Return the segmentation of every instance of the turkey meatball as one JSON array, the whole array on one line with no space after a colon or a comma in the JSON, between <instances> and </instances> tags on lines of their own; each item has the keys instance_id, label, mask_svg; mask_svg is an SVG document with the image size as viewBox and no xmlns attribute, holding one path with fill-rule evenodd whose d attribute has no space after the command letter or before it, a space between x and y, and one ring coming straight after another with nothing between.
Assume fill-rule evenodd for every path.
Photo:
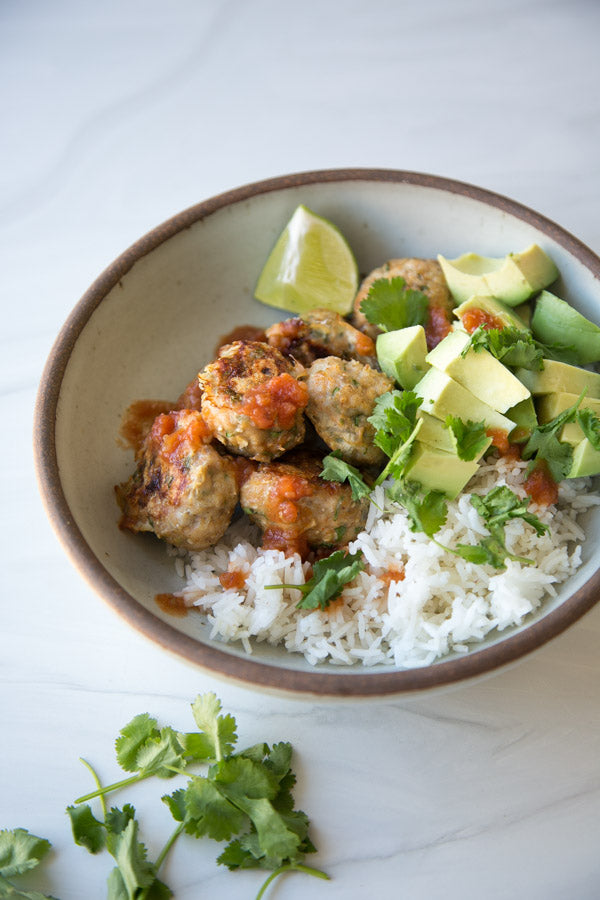
<instances>
[{"instance_id":1,"label":"turkey meatball","mask_svg":"<svg viewBox=\"0 0 600 900\"><path fill-rule=\"evenodd\" d=\"M304 368L293 360L287 359L276 349L263 342L236 341L221 348L217 359L206 367L198 376L202 397L202 415L218 440L232 452L259 461L268 461L281 455L301 443L305 435L304 412L308 398L307 386L300 380L305 374Z\"/></svg>"},{"instance_id":2,"label":"turkey meatball","mask_svg":"<svg viewBox=\"0 0 600 900\"><path fill-rule=\"evenodd\" d=\"M205 549L220 540L229 525L239 494L234 461L210 446L211 434L199 411L181 410L157 416L136 457L137 469L128 481L116 487L117 499L122 511L120 526L134 532L151 532L174 545L192 551Z\"/></svg>"},{"instance_id":3,"label":"turkey meatball","mask_svg":"<svg viewBox=\"0 0 600 900\"><path fill-rule=\"evenodd\" d=\"M320 437L332 450L337 451L347 462L357 465L373 465L381 463L385 458L382 450L373 443L375 429L367 420L372 415L376 399L393 388L393 381L386 375L356 361L329 357L314 362L309 371L307 383L309 396L307 414Z\"/></svg>"},{"instance_id":4,"label":"turkey meatball","mask_svg":"<svg viewBox=\"0 0 600 900\"><path fill-rule=\"evenodd\" d=\"M360 308L362 301L366 298L373 283L381 279L391 280L396 277L404 278L406 288L420 291L428 296L428 315L425 327L428 349L433 349L451 329L453 303L441 268L438 262L432 259L402 258L390 260L380 267L374 270L362 281L354 302L353 324L374 339L379 332L378 327L368 322Z\"/></svg>"},{"instance_id":5,"label":"turkey meatball","mask_svg":"<svg viewBox=\"0 0 600 900\"><path fill-rule=\"evenodd\" d=\"M288 553L297 552L305 558L311 548L336 547L354 540L365 524L368 508L368 499L354 501L349 485L324 480L319 476L323 469L321 460L304 453L293 453L283 461L260 464L245 480L241 487L240 500L243 509L263 531L263 547L282 549Z\"/></svg>"},{"instance_id":6,"label":"turkey meatball","mask_svg":"<svg viewBox=\"0 0 600 900\"><path fill-rule=\"evenodd\" d=\"M295 317L272 325L266 332L267 342L286 356L291 356L305 366L310 366L316 359L329 356L336 356L346 359L355 359L371 365L376 365L376 355L375 344L371 338L345 321L338 313L324 309L315 309L301 317Z\"/></svg>"}]
</instances>

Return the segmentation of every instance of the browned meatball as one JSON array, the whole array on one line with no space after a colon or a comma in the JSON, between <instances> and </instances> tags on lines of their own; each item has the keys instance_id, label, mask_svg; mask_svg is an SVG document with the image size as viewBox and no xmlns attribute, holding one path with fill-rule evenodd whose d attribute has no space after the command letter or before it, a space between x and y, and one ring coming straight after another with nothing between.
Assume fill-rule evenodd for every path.
<instances>
[{"instance_id":1,"label":"browned meatball","mask_svg":"<svg viewBox=\"0 0 600 900\"><path fill-rule=\"evenodd\" d=\"M373 442L375 430L367 420L372 414L377 397L393 389L393 381L386 375L356 361L349 361L329 357L314 362L309 371L307 383L309 395L307 413L321 439L333 450L337 450L347 462L357 465L371 465L383 462L384 454Z\"/></svg>"},{"instance_id":2,"label":"browned meatball","mask_svg":"<svg viewBox=\"0 0 600 900\"><path fill-rule=\"evenodd\" d=\"M238 489L235 463L210 445L211 435L199 411L183 410L157 416L136 457L137 469L128 481L116 487L117 498L122 511L120 526L134 532L149 531L177 546L193 551L204 549L216 543L227 529L238 499Z\"/></svg>"},{"instance_id":3,"label":"browned meatball","mask_svg":"<svg viewBox=\"0 0 600 900\"><path fill-rule=\"evenodd\" d=\"M300 380L305 374L304 368L292 360L285 358L279 351L265 343L237 341L221 348L217 359L206 367L198 376L200 388L203 392L201 409L204 418L220 442L233 452L260 461L267 461L277 457L301 443L305 433L303 413L308 399L306 385Z\"/></svg>"},{"instance_id":4,"label":"browned meatball","mask_svg":"<svg viewBox=\"0 0 600 900\"><path fill-rule=\"evenodd\" d=\"M286 356L291 356L307 367L316 359L329 356L338 356L345 359L356 359L374 366L376 362L375 344L371 338L348 323L337 313L324 309L315 309L301 317L296 317L274 324L266 330L267 342Z\"/></svg>"},{"instance_id":5,"label":"browned meatball","mask_svg":"<svg viewBox=\"0 0 600 900\"><path fill-rule=\"evenodd\" d=\"M420 291L428 296L428 320L425 325L428 348L432 349L450 330L452 322L452 313L453 303L441 267L435 259L405 258L390 260L374 270L362 281L354 302L353 324L374 339L379 332L379 327L369 323L360 309L362 301L366 298L373 283L381 279L391 280L396 277L404 278L406 288Z\"/></svg>"},{"instance_id":6,"label":"browned meatball","mask_svg":"<svg viewBox=\"0 0 600 900\"><path fill-rule=\"evenodd\" d=\"M354 540L365 524L368 508L368 499L354 502L349 485L323 480L320 476L323 467L321 460L303 453L293 453L286 460L260 464L246 479L241 487L240 500L243 509L263 531L263 546L307 555L309 548L336 547Z\"/></svg>"}]
</instances>

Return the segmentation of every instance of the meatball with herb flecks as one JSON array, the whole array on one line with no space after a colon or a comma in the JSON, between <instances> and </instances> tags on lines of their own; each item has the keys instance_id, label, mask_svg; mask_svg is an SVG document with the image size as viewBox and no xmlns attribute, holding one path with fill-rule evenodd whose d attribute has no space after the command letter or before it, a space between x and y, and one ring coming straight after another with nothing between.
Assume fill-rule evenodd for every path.
<instances>
[{"instance_id":1,"label":"meatball with herb flecks","mask_svg":"<svg viewBox=\"0 0 600 900\"><path fill-rule=\"evenodd\" d=\"M338 451L344 460L355 465L374 465L384 461L383 451L373 443L375 430L367 419L372 415L376 399L393 388L393 381L386 375L368 366L353 360L342 360L336 357L329 357L315 361L309 370L307 384L309 396L307 414L321 438L331 450Z\"/></svg>"},{"instance_id":2,"label":"meatball with herb flecks","mask_svg":"<svg viewBox=\"0 0 600 900\"><path fill-rule=\"evenodd\" d=\"M296 317L274 324L267 329L266 336L268 343L287 356L293 357L305 366L311 365L316 359L331 356L336 356L346 359L356 359L370 365L376 365L376 355L375 344L371 338L345 321L338 313L324 309L315 309L301 317Z\"/></svg>"},{"instance_id":3,"label":"meatball with herb flecks","mask_svg":"<svg viewBox=\"0 0 600 900\"><path fill-rule=\"evenodd\" d=\"M261 464L242 482L240 501L245 513L263 530L263 547L281 549L288 553L297 552L305 558L310 549L342 546L355 539L365 525L369 500L354 501L349 485L320 478L323 467L320 459L301 452L295 452L282 460Z\"/></svg>"},{"instance_id":4,"label":"meatball with herb flecks","mask_svg":"<svg viewBox=\"0 0 600 900\"><path fill-rule=\"evenodd\" d=\"M231 458L218 452L210 443L212 435L198 410L178 410L156 417L136 456L137 469L128 481L116 487L117 499L122 511L120 527L135 532L150 532L176 546L193 551L204 549L219 541L230 523L239 495L235 464Z\"/></svg>"},{"instance_id":5,"label":"meatball with herb flecks","mask_svg":"<svg viewBox=\"0 0 600 900\"><path fill-rule=\"evenodd\" d=\"M308 391L303 380L305 369L293 360L287 359L276 349L263 342L237 341L222 347L216 360L205 367L198 377L202 395L202 414L218 440L232 452L259 461L267 461L280 456L302 442L305 433L304 412L308 399Z\"/></svg>"}]
</instances>

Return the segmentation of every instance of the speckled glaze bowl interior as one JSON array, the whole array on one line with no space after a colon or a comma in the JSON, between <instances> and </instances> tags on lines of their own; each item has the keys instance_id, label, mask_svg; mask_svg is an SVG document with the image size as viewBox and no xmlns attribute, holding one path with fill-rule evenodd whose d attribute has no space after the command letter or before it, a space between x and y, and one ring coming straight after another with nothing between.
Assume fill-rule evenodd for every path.
<instances>
[{"instance_id":1,"label":"speckled glaze bowl interior","mask_svg":"<svg viewBox=\"0 0 600 900\"><path fill-rule=\"evenodd\" d=\"M212 355L218 338L240 324L266 325L285 316L253 299L254 285L273 244L296 206L301 202L338 224L355 252L360 271L365 273L390 257L456 255L469 250L496 257L536 242L554 258L563 279L557 291L590 319L600 321L600 260L584 245L560 227L519 203L470 185L420 173L360 169L302 173L245 186L193 206L150 232L125 252L96 280L74 309L53 346L40 386L35 413L35 456L41 492L51 520L74 565L114 610L156 643L158 653L166 649L215 674L249 686L301 696L352 697L384 696L437 688L488 673L525 655L559 634L597 602L600 584L600 514L588 514L582 567L525 625L493 635L466 655L450 657L426 667L406 670L378 667L311 667L303 658L260 643L249 657L239 645L212 641L199 614L176 618L159 609L154 596L182 587L165 547L151 535L136 536L119 530L114 485L129 477L133 457L117 441L123 411L134 399L175 397Z\"/></svg>"}]
</instances>

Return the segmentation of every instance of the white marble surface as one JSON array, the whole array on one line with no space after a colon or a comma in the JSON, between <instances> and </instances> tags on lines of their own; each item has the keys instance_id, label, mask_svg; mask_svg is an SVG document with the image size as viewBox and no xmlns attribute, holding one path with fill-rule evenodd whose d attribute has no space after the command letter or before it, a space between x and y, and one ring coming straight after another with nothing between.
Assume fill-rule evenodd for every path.
<instances>
[{"instance_id":1,"label":"white marble surface","mask_svg":"<svg viewBox=\"0 0 600 900\"><path fill-rule=\"evenodd\" d=\"M600 606L539 653L490 679L434 696L340 705L277 699L220 683L159 650L120 621L73 571L46 519L37 493L30 450L33 401L45 359L62 322L85 289L111 260L144 232L188 205L240 184L285 172L324 167L383 166L427 171L472 182L530 204L600 251L600 54L600 6L592 0L506 0L408 3L389 0L283 3L272 0L104 0L6 0L0 7L0 257L2 316L0 366L2 509L0 546L2 558L0 827L24 826L50 839L55 848L43 878L29 880L64 900L104 898L109 862L73 845L63 808L90 785L78 756L90 758L105 779L116 775L112 744L119 728L140 711L185 728L191 725L188 704L197 693L214 689L237 719L244 741L289 739L295 745L299 803L311 816L318 863L333 876L329 883L291 875L270 891L279 900L379 897L592 900L600 895L600 656ZM177 847L163 874L179 898L253 898L263 876L215 867L216 845L185 840ZM162 784L117 797L137 805L151 852L157 852L171 828L159 800Z\"/></svg>"}]
</instances>

